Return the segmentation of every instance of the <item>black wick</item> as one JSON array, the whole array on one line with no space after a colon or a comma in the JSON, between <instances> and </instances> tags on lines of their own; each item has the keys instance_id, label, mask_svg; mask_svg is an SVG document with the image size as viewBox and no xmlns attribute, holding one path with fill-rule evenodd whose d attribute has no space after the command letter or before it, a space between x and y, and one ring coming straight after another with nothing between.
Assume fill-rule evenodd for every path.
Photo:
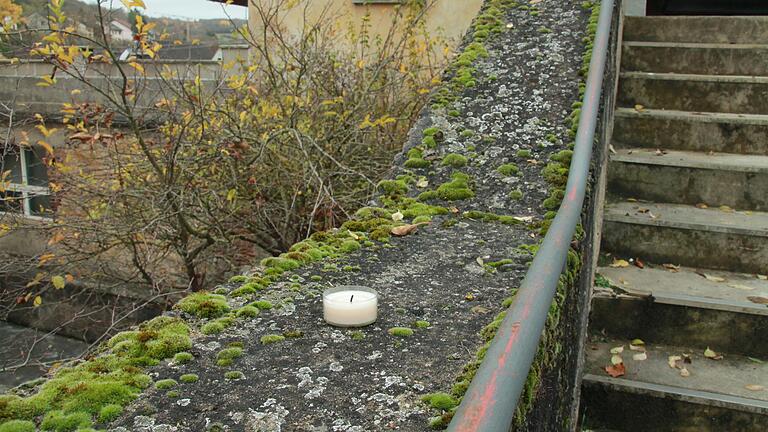
<instances>
[{"instance_id":1,"label":"black wick","mask_svg":"<svg viewBox=\"0 0 768 432\"><path fill-rule=\"evenodd\" d=\"M350 299L350 303L352 303L354 296L353 294Z\"/></svg>"}]
</instances>

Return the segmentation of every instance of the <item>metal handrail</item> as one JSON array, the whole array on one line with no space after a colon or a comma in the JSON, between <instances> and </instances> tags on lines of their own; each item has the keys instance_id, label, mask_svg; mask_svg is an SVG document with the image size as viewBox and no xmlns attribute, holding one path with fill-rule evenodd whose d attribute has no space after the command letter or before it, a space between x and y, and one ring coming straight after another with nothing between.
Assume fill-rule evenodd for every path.
<instances>
[{"instance_id":1,"label":"metal handrail","mask_svg":"<svg viewBox=\"0 0 768 432\"><path fill-rule=\"evenodd\" d=\"M566 193L560 208L531 265L502 323L448 428L452 432L507 432L511 427L517 405L537 350L549 310L552 303L582 209L588 177L602 91L614 5L614 0L602 0L597 30L566 189Z\"/></svg>"}]
</instances>

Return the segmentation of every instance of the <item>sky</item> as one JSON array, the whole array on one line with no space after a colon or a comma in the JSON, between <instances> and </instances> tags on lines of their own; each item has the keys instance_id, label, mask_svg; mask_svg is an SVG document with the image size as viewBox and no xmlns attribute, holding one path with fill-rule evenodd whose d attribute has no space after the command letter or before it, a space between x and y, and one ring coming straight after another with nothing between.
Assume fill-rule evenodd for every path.
<instances>
[{"instance_id":1,"label":"sky","mask_svg":"<svg viewBox=\"0 0 768 432\"><path fill-rule=\"evenodd\" d=\"M247 18L247 8L234 5L226 5L206 0L143 0L147 8L145 14L151 16L164 16L172 18L189 19L218 18L226 18L228 13L233 18ZM121 0L112 0L114 7L122 6ZM94 4L97 0L85 0Z\"/></svg>"}]
</instances>

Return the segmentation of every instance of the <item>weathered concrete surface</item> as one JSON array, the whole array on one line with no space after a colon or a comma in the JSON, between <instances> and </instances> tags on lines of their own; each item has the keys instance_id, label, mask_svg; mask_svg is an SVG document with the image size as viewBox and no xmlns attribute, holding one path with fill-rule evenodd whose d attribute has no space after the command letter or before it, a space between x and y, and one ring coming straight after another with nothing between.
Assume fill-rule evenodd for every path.
<instances>
[{"instance_id":1,"label":"weathered concrete surface","mask_svg":"<svg viewBox=\"0 0 768 432\"><path fill-rule=\"evenodd\" d=\"M626 72L621 75L618 102L620 106L632 108L639 104L647 108L669 110L704 112L723 112L743 114L763 114L768 112L768 77L707 75L669 74L634 72Z\"/></svg>"},{"instance_id":2,"label":"weathered concrete surface","mask_svg":"<svg viewBox=\"0 0 768 432\"><path fill-rule=\"evenodd\" d=\"M442 142L423 156L433 162L430 168L414 170L415 176L424 176L432 189L446 181L454 170L438 162L446 154L459 153L469 158L467 166L456 170L469 174L475 198L440 204L456 207L456 213L435 218L432 224L407 237L361 250L334 264L351 271L322 271L326 263L294 271L294 279L269 288L262 296L279 306L245 323L239 321L216 336L196 336L193 352L197 358L185 365L166 363L149 370L155 379L176 378L185 373L199 374L199 382L177 386L178 396L152 389L143 394L112 427L117 431L198 431L202 430L265 431L318 431L428 430L427 418L435 414L418 400L424 393L449 390L456 377L482 343L476 333L501 310L500 302L520 283L530 256L516 247L539 242L539 231L523 224L511 226L461 219L461 212L472 209L532 218L535 225L546 211L541 205L549 187L540 174L550 155L566 147L569 109L577 97L578 72L587 12L578 3L547 0L537 4L538 15L522 9L510 9L502 33L484 42L491 55L477 64L477 86L466 90L455 105L460 115L449 116L444 110L428 111L414 131L411 146L421 141L423 127L434 125L443 133ZM362 330L363 339L353 331L331 328L322 322L319 292L325 287L351 283L372 285L382 294L379 322ZM568 391L562 384L571 379L568 366L545 372L537 400L544 394L551 401L536 407L537 425L566 423L561 411L569 412ZM216 353L234 341L244 344L245 354L227 368L216 366ZM402 340L386 332L392 326L412 326L415 320L427 320L431 325ZM287 333L300 337L269 345L259 344L260 336ZM519 176L503 177L495 168L512 161L520 167ZM513 261L490 273L479 264L506 258ZM574 348L566 341L562 357L575 364ZM226 380L223 373L236 370L244 373L244 379ZM518 188L524 196L513 200L509 193ZM197 328L205 322L186 317ZM408 194L414 196L425 189L413 188Z\"/></svg>"},{"instance_id":3,"label":"weathered concrete surface","mask_svg":"<svg viewBox=\"0 0 768 432\"><path fill-rule=\"evenodd\" d=\"M686 43L650 42L624 42L622 50L622 70L665 73L741 75L764 75L768 67L768 46L752 44L708 44Z\"/></svg>"},{"instance_id":4,"label":"weathered concrete surface","mask_svg":"<svg viewBox=\"0 0 768 432\"><path fill-rule=\"evenodd\" d=\"M628 16L624 22L624 39L630 41L665 42L700 43L734 43L749 44L768 43L768 17L760 16L737 16L719 17L697 16L669 16L635 17Z\"/></svg>"},{"instance_id":5,"label":"weathered concrete surface","mask_svg":"<svg viewBox=\"0 0 768 432\"><path fill-rule=\"evenodd\" d=\"M623 147L637 147L658 149L704 151L761 155L768 155L768 148L765 144L768 140L768 115L754 115L719 113L681 112L682 111L645 109L641 112L631 108L618 108L615 114L614 145L617 149Z\"/></svg>"}]
</instances>

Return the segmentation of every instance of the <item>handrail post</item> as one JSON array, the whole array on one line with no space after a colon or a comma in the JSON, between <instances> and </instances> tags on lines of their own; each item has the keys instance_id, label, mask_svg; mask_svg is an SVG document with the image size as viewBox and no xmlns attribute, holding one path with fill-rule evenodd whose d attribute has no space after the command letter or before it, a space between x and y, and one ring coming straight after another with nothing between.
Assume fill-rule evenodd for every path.
<instances>
[{"instance_id":1,"label":"handrail post","mask_svg":"<svg viewBox=\"0 0 768 432\"><path fill-rule=\"evenodd\" d=\"M588 179L594 139L600 105L615 0L602 0L592 56L566 189L566 193L560 208L541 245L506 315L462 401L448 428L452 432L507 432L511 427L517 405L539 345L549 309L554 297L575 229L580 216Z\"/></svg>"}]
</instances>

